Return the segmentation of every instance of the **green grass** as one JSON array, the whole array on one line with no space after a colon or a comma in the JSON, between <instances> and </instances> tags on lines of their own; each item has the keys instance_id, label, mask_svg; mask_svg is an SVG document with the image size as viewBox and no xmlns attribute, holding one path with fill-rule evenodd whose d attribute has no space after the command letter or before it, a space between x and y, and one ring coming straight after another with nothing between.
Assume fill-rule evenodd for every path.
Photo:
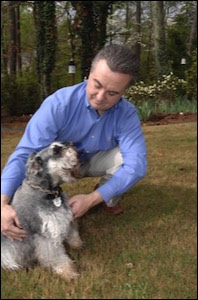
<instances>
[{"instance_id":1,"label":"green grass","mask_svg":"<svg viewBox=\"0 0 198 300\"><path fill-rule=\"evenodd\" d=\"M123 196L122 203L125 213L115 217L105 215L99 210L92 210L79 220L81 235L86 244L86 248L80 252L75 250L67 249L70 256L75 260L81 275L78 280L68 283L49 271L37 266L33 269L16 271L8 271L2 270L2 286L1 299L8 299L197 299L197 282L196 269L197 263L196 206L196 123L179 124L143 127L148 151L148 171L145 178ZM79 193L90 193L93 189L94 185L98 182L98 178L91 179L89 178L80 180L72 186L62 185L70 196ZM4 134L2 138L2 166L15 146L17 141L21 135L12 135Z\"/></svg>"}]
</instances>

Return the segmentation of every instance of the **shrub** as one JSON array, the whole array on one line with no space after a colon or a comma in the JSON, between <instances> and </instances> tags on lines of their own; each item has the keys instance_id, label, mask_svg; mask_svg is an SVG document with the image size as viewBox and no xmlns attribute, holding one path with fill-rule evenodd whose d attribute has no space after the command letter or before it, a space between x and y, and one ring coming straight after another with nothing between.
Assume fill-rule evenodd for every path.
<instances>
[{"instance_id":1,"label":"shrub","mask_svg":"<svg viewBox=\"0 0 198 300\"><path fill-rule=\"evenodd\" d=\"M185 82L183 79L179 79L179 78L173 75L173 73L168 74L170 75L163 75L162 80L159 80L155 83L151 85L147 85L143 82L141 81L132 86L126 91L125 96L128 100L136 104L140 101L151 100L158 102L165 100L170 102L175 100L174 99L179 95L183 95L184 94Z\"/></svg>"},{"instance_id":2,"label":"shrub","mask_svg":"<svg viewBox=\"0 0 198 300\"><path fill-rule=\"evenodd\" d=\"M16 78L14 76L8 75L2 77L1 96L1 104L11 116L17 116L25 114L30 114L34 113L37 108L39 107L40 103L40 89L39 84L36 80L34 74L26 71L23 75Z\"/></svg>"},{"instance_id":3,"label":"shrub","mask_svg":"<svg viewBox=\"0 0 198 300\"><path fill-rule=\"evenodd\" d=\"M189 99L197 98L197 51L194 51L192 57L192 64L190 68L185 72L186 80L186 94Z\"/></svg>"}]
</instances>

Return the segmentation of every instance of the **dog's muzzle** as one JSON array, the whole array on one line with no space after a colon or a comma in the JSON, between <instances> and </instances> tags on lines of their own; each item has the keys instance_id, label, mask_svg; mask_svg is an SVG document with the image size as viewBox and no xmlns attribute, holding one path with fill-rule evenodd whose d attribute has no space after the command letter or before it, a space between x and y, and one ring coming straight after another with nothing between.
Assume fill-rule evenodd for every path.
<instances>
[{"instance_id":1,"label":"dog's muzzle","mask_svg":"<svg viewBox=\"0 0 198 300\"><path fill-rule=\"evenodd\" d=\"M71 172L71 176L75 178L75 179L79 178L80 174L80 164L78 163L77 165L72 168Z\"/></svg>"}]
</instances>

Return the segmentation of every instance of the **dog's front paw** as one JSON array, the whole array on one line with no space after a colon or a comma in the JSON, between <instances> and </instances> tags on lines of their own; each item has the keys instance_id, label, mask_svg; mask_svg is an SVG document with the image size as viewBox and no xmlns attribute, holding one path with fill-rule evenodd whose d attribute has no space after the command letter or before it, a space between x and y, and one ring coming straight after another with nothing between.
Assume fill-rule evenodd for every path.
<instances>
[{"instance_id":1,"label":"dog's front paw","mask_svg":"<svg viewBox=\"0 0 198 300\"><path fill-rule=\"evenodd\" d=\"M80 275L79 271L78 273L74 264L70 262L70 263L64 266L59 266L59 267L55 269L56 273L65 279L69 282L72 280L73 280L77 279Z\"/></svg>"},{"instance_id":2,"label":"dog's front paw","mask_svg":"<svg viewBox=\"0 0 198 300\"><path fill-rule=\"evenodd\" d=\"M70 247L74 249L83 249L85 248L85 244L81 239L80 237L76 237L76 238L71 239L67 241Z\"/></svg>"}]
</instances>

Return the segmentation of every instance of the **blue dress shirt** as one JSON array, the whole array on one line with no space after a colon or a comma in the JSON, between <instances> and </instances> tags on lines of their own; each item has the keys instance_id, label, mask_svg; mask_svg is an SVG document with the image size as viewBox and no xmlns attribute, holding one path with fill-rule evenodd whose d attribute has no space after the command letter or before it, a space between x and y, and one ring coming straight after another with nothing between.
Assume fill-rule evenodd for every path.
<instances>
[{"instance_id":1,"label":"blue dress shirt","mask_svg":"<svg viewBox=\"0 0 198 300\"><path fill-rule=\"evenodd\" d=\"M59 89L44 100L40 107L30 120L20 141L15 150L9 158L2 174L2 181L1 185L2 193L7 195L11 198L18 187L22 182L25 176L25 164L30 153L34 151L38 151L48 146L54 141L59 141L63 142L70 141L74 143L80 156L80 160L86 160L90 158L99 151L104 151L119 145L123 160L123 164L117 171L110 180L98 189L99 193L107 203L112 197L119 196L130 188L145 176L147 166L145 141L142 132L140 120L134 106L123 97L121 97L118 103L113 107L109 109L101 116L91 107L86 96L86 87L87 83L86 81L76 85Z\"/></svg>"}]
</instances>

